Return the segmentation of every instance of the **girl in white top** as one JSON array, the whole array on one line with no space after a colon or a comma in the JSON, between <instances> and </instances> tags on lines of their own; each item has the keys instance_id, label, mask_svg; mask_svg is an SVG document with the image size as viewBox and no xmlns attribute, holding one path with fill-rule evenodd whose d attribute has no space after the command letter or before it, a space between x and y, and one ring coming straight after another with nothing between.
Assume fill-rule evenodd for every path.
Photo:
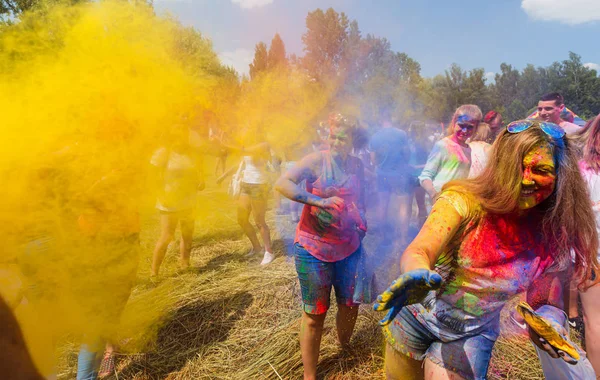
<instances>
[{"instance_id":1,"label":"girl in white top","mask_svg":"<svg viewBox=\"0 0 600 380\"><path fill-rule=\"evenodd\" d=\"M579 164L582 175L588 186L589 193L596 219L596 227L600 233L600 116L599 114L589 126L586 131L580 133L588 133L588 137L583 148L583 158ZM583 308L585 331L585 340L587 355L596 373L600 375L600 283L593 286L585 291L580 291L580 296ZM599 276L600 272L594 275ZM600 259L600 252L598 256Z\"/></svg>"},{"instance_id":2,"label":"girl in white top","mask_svg":"<svg viewBox=\"0 0 600 380\"><path fill-rule=\"evenodd\" d=\"M243 171L241 185L241 191L238 202L237 216L238 222L246 236L248 237L252 245L252 249L248 255L254 255L262 250L260 242L257 237L255 229L249 221L250 214L252 214L261 236L265 247L264 255L261 265L266 265L273 261L274 257L271 244L270 231L265 218L268 195L270 190L267 169L267 163L270 158L270 149L268 143L261 143L251 147L239 149L231 146L226 147L232 151L239 151L244 154L242 166ZM219 183L238 168L234 167L227 172L216 181Z\"/></svg>"},{"instance_id":3,"label":"girl in white top","mask_svg":"<svg viewBox=\"0 0 600 380\"><path fill-rule=\"evenodd\" d=\"M470 140L469 145L471 149L471 164L468 178L473 178L481 174L487 165L488 159L491 149L491 145L486 142L492 134L491 128L485 123L480 123L477 130Z\"/></svg>"}]
</instances>

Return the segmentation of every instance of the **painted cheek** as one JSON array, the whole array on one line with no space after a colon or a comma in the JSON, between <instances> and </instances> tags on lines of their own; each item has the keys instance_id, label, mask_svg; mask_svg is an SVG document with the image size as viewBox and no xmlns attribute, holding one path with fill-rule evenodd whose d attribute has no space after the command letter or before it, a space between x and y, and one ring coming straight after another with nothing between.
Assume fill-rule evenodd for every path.
<instances>
[{"instance_id":1,"label":"painted cheek","mask_svg":"<svg viewBox=\"0 0 600 380\"><path fill-rule=\"evenodd\" d=\"M555 181L555 176L553 175L547 174L549 175L532 175L531 178L539 187L540 188L549 188L552 190L554 189Z\"/></svg>"}]
</instances>

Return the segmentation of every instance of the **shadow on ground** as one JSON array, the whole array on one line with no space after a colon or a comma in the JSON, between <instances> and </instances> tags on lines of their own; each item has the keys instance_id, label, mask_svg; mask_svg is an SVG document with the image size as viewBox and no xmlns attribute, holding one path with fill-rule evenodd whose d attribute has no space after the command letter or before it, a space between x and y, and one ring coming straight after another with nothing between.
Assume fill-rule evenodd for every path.
<instances>
[{"instance_id":1,"label":"shadow on ground","mask_svg":"<svg viewBox=\"0 0 600 380\"><path fill-rule=\"evenodd\" d=\"M225 341L229 336L231 330L237 321L241 319L253 301L253 296L245 291L233 295L206 302L198 302L181 307L175 311L163 325L158 332L155 348L152 352L133 356L130 362L118 374L119 378L124 378L128 379L138 377L162 379L173 373L180 371L187 363L213 344Z\"/></svg>"}]
</instances>

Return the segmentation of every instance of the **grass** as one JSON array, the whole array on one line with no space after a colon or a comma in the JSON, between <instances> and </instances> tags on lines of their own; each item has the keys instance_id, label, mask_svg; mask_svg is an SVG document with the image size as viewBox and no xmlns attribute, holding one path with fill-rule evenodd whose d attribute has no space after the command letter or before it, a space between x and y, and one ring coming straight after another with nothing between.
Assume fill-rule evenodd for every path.
<instances>
[{"instance_id":1,"label":"grass","mask_svg":"<svg viewBox=\"0 0 600 380\"><path fill-rule=\"evenodd\" d=\"M162 269L162 279L157 283L149 282L151 251L158 235L157 217L149 214L142 235L143 254L138 273L138 280L124 314L116 379L297 379L303 377L298 338L300 316L300 291L293 263L286 254L295 226L272 212L268 215L277 256L276 261L264 268L259 266L261 256L246 257L250 245L236 224L235 205L225 194L224 189L209 187L202 196L201 212L198 219L192 254L193 271L177 272L176 244L172 244ZM360 312L352 342L352 352L341 352L338 348L334 322L335 307L330 311L326 321L319 365L319 375L326 379L362 379L383 378L383 338L376 321L382 316L364 305ZM535 351L526 337L507 332L496 344L489 374L490 379L543 379ZM60 344L59 379L74 378L76 371L77 340L73 337Z\"/></svg>"}]
</instances>

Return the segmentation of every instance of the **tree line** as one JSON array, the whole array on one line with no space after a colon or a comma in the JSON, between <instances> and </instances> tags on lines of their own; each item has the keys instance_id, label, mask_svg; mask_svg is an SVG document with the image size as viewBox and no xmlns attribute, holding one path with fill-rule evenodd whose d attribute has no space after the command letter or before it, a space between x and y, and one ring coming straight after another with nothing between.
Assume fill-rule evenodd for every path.
<instances>
[{"instance_id":1,"label":"tree line","mask_svg":"<svg viewBox=\"0 0 600 380\"><path fill-rule=\"evenodd\" d=\"M320 87L329 97L323 111L337 109L357 116L369 124L378 124L381 113L391 113L392 117L402 123L414 121L447 121L460 104L471 103L479 105L484 112L493 109L501 112L507 121L522 118L534 109L540 96L548 92L560 92L564 96L567 106L584 119L600 113L600 79L596 71L583 65L580 56L572 52L563 62L555 62L546 67L536 67L530 64L520 71L508 63L501 63L493 82L488 82L483 67L466 71L455 63L443 73L430 78L422 77L420 64L405 53L393 51L388 39L369 34L363 35L356 20L350 20L346 14L330 8L326 10L316 9L306 15L306 30L302 37L303 56L287 55L283 39L276 33L269 46L263 42L256 44L254 59L249 68L249 77L239 75L233 68L224 66L219 62L210 40L193 28L181 27L177 33L179 40L174 56L183 61L188 69L211 74L219 83L214 102L215 111L224 115L243 99L245 94L259 87L268 92L265 83L255 84L267 73L278 73L278 79L291 75L300 75L314 88ZM90 0L0 0L0 33L12 29L24 12L43 9L57 3L76 4ZM152 0L122 0L131 2L152 5ZM281 88L280 80L269 80Z\"/></svg>"},{"instance_id":2,"label":"tree line","mask_svg":"<svg viewBox=\"0 0 600 380\"><path fill-rule=\"evenodd\" d=\"M584 66L579 55L571 52L568 58L561 62L555 62L546 67L536 67L530 64L520 71L508 63L501 63L493 82L488 82L483 68L477 68L467 71L454 62L444 73L431 78L422 77L419 63L404 53L392 51L389 40L369 34L363 36L356 21L349 19L345 13L330 8L326 10L317 9L306 16L306 30L302 38L304 55L284 57L285 47L279 35L275 36L268 51L266 43L261 42L256 45L254 60L250 66L250 80L255 80L260 73L271 70L276 62L294 67L316 82L335 83L335 91L330 103L330 107L352 107L358 115L369 124L376 124L382 112L391 112L396 120L406 123L416 120L448 121L455 109L462 104L471 103L479 105L484 112L493 109L501 112L506 120L522 119L534 110L541 95L550 92L560 92L566 100L567 106L584 119L600 113L600 80L597 71Z\"/></svg>"}]
</instances>

